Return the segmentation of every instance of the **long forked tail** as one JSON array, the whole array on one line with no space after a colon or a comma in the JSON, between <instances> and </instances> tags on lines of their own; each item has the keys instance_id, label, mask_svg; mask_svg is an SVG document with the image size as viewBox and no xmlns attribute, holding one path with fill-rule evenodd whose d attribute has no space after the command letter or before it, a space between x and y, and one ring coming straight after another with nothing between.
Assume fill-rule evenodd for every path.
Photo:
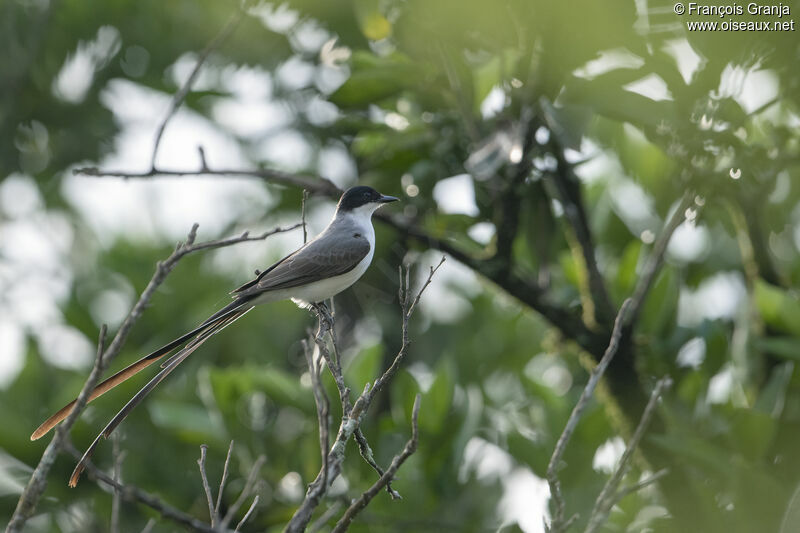
<instances>
[{"instance_id":1,"label":"long forked tail","mask_svg":"<svg viewBox=\"0 0 800 533\"><path fill-rule=\"evenodd\" d=\"M147 355L116 373L96 386L89 395L88 402L92 401L154 363L191 339L213 329L219 322L238 314L237 318L242 315L242 300L236 300L210 317L196 328ZM46 434L71 413L77 400L73 400L43 422L31 435L30 440L37 440Z\"/></svg>"},{"instance_id":2,"label":"long forked tail","mask_svg":"<svg viewBox=\"0 0 800 533\"><path fill-rule=\"evenodd\" d=\"M196 335L186 346L174 354L161 365L162 369L124 405L122 409L115 415L93 441L76 466L69 480L69 487L75 487L85 467L86 462L90 459L101 438L108 438L114 430L143 399L183 361L209 338L223 329L251 310L253 305L234 308L230 311L218 313L196 329L180 338L154 353L161 352L169 346L173 347L138 369L145 368L176 347L175 343L182 340L184 343L192 332ZM119 383L130 377L131 374L122 379ZM138 362L127 368L134 367Z\"/></svg>"}]
</instances>

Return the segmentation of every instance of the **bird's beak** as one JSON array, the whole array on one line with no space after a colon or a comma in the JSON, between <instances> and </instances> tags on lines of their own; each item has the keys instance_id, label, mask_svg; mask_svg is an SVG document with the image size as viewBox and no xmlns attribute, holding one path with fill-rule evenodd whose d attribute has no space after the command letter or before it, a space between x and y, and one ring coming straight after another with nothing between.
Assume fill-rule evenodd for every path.
<instances>
[{"instance_id":1,"label":"bird's beak","mask_svg":"<svg viewBox=\"0 0 800 533\"><path fill-rule=\"evenodd\" d=\"M400 200L399 199L399 198L391 196L386 195L382 195L379 201L379 202L384 203L388 203L392 202Z\"/></svg>"}]
</instances>

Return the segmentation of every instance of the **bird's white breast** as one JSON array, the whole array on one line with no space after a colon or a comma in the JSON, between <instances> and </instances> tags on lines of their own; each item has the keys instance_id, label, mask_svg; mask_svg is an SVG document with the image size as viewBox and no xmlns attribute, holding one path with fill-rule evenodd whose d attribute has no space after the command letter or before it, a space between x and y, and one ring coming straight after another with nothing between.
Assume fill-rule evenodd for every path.
<instances>
[{"instance_id":1,"label":"bird's white breast","mask_svg":"<svg viewBox=\"0 0 800 533\"><path fill-rule=\"evenodd\" d=\"M358 208L345 214L338 214L337 217L325 231L335 231L345 233L358 232L368 240L370 247L365 257L353 268L346 273L317 281L298 287L267 292L254 303L261 303L290 298L299 305L305 307L312 303L322 302L343 291L352 285L365 273L371 262L374 255L375 241L375 232L370 218L375 207L368 209L362 209Z\"/></svg>"}]
</instances>

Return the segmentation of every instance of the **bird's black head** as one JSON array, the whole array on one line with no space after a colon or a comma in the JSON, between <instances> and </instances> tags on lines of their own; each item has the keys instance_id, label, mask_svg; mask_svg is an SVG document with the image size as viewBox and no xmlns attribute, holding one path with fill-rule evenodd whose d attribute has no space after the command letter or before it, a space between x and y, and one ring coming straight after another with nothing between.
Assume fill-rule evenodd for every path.
<instances>
[{"instance_id":1,"label":"bird's black head","mask_svg":"<svg viewBox=\"0 0 800 533\"><path fill-rule=\"evenodd\" d=\"M397 201L398 198L381 194L371 187L365 186L355 186L345 191L338 204L338 210L343 211L350 211L369 204L373 204L376 208L385 203Z\"/></svg>"}]
</instances>

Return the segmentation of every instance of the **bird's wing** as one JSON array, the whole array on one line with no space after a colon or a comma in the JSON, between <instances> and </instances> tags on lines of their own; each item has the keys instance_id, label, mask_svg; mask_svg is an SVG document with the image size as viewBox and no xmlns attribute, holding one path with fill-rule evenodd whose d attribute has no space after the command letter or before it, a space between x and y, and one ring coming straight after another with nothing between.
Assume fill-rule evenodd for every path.
<instances>
[{"instance_id":1,"label":"bird's wing","mask_svg":"<svg viewBox=\"0 0 800 533\"><path fill-rule=\"evenodd\" d=\"M360 233L347 233L346 237L334 240L329 237L312 241L302 248L273 265L252 282L238 289L238 297L252 297L263 292L296 287L349 272L369 253L370 247L369 241Z\"/></svg>"}]
</instances>

